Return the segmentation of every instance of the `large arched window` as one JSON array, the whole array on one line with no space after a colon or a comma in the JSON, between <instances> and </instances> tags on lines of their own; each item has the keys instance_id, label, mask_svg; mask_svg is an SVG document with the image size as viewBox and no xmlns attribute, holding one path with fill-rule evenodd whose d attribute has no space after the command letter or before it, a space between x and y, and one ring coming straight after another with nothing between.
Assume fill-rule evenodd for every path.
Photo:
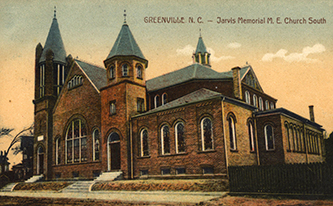
<instances>
[{"instance_id":1,"label":"large arched window","mask_svg":"<svg viewBox=\"0 0 333 206\"><path fill-rule=\"evenodd\" d=\"M249 99L251 99L249 91L246 91L245 93L245 97L246 103L250 104L251 102L251 100Z\"/></svg>"},{"instance_id":2,"label":"large arched window","mask_svg":"<svg viewBox=\"0 0 333 206\"><path fill-rule=\"evenodd\" d=\"M122 67L122 76L128 76L128 65L127 64L123 64Z\"/></svg>"},{"instance_id":3,"label":"large arched window","mask_svg":"<svg viewBox=\"0 0 333 206\"><path fill-rule=\"evenodd\" d=\"M274 131L272 126L270 125L266 125L264 128L265 137L266 149L267 150L274 150L275 146L274 137Z\"/></svg>"},{"instance_id":4,"label":"large arched window","mask_svg":"<svg viewBox=\"0 0 333 206\"><path fill-rule=\"evenodd\" d=\"M86 127L82 120L80 119L76 119L71 122L70 123L67 129L66 136L66 147L67 153L66 155L67 163L76 163L83 162L87 161L87 134Z\"/></svg>"},{"instance_id":5,"label":"large arched window","mask_svg":"<svg viewBox=\"0 0 333 206\"><path fill-rule=\"evenodd\" d=\"M60 137L56 139L55 145L56 151L55 150L56 161L56 165L61 164L61 157L60 159L61 155L61 141Z\"/></svg>"},{"instance_id":6,"label":"large arched window","mask_svg":"<svg viewBox=\"0 0 333 206\"><path fill-rule=\"evenodd\" d=\"M185 146L184 129L184 124L181 122L180 122L175 125L175 133L176 149L176 153L180 153L185 152Z\"/></svg>"},{"instance_id":7,"label":"large arched window","mask_svg":"<svg viewBox=\"0 0 333 206\"><path fill-rule=\"evenodd\" d=\"M253 126L252 122L249 122L248 125L249 141L250 145L250 151L253 152L255 151L255 147L254 134Z\"/></svg>"},{"instance_id":8,"label":"large arched window","mask_svg":"<svg viewBox=\"0 0 333 206\"><path fill-rule=\"evenodd\" d=\"M147 156L149 156L149 152L148 137L148 133L147 129L143 129L140 134L140 150L141 150L140 154L142 157Z\"/></svg>"},{"instance_id":9,"label":"large arched window","mask_svg":"<svg viewBox=\"0 0 333 206\"><path fill-rule=\"evenodd\" d=\"M166 154L169 154L170 152L170 137L169 126L167 125L165 125L161 127L161 153L162 155Z\"/></svg>"},{"instance_id":10,"label":"large arched window","mask_svg":"<svg viewBox=\"0 0 333 206\"><path fill-rule=\"evenodd\" d=\"M95 129L93 132L93 161L96 161L100 160L100 133L98 129Z\"/></svg>"},{"instance_id":11,"label":"large arched window","mask_svg":"<svg viewBox=\"0 0 333 206\"><path fill-rule=\"evenodd\" d=\"M229 132L230 148L231 150L235 150L237 149L236 142L236 137L235 122L234 118L231 116L228 117Z\"/></svg>"},{"instance_id":12,"label":"large arched window","mask_svg":"<svg viewBox=\"0 0 333 206\"><path fill-rule=\"evenodd\" d=\"M165 93L163 94L162 95L162 105L166 104L167 102L167 94Z\"/></svg>"},{"instance_id":13,"label":"large arched window","mask_svg":"<svg viewBox=\"0 0 333 206\"><path fill-rule=\"evenodd\" d=\"M212 121L208 118L206 117L201 120L201 137L202 147L202 151L211 150L213 149L213 132Z\"/></svg>"},{"instance_id":14,"label":"large arched window","mask_svg":"<svg viewBox=\"0 0 333 206\"><path fill-rule=\"evenodd\" d=\"M156 109L159 105L159 95L156 95L154 98L154 106Z\"/></svg>"}]
</instances>

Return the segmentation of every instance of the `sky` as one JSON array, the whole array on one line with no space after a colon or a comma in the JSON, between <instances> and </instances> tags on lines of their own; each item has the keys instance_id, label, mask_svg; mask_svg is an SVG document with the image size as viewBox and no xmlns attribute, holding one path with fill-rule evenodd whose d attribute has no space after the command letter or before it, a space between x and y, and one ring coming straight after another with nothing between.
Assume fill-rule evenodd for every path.
<instances>
[{"instance_id":1,"label":"sky","mask_svg":"<svg viewBox=\"0 0 333 206\"><path fill-rule=\"evenodd\" d=\"M33 122L34 106L32 102L34 95L34 62L35 48L39 42L44 46L54 13L54 6L56 6L56 14L67 55L71 54L74 58L103 67L103 63L113 46L124 20L124 10L126 10L126 20L138 44L149 63L146 72L148 79L185 67L192 63L192 54L201 35L208 50L211 54L211 64L213 69L219 72L225 72L236 66L251 65L265 93L277 99L277 107L283 107L309 119L309 105L314 105L315 119L330 134L333 130L333 96L330 92L333 88L333 37L333 0L293 0L266 1L262 0L210 0L179 1L163 0L148 1L128 0L119 1L99 0L11 0L0 0L0 126L15 129L12 133L14 135L24 128L29 127ZM183 23L158 23L158 17L183 18ZM0 150L4 150L9 146L10 137L0 140ZM9 157L12 164L20 162L21 156L13 157L11 153Z\"/></svg>"}]
</instances>

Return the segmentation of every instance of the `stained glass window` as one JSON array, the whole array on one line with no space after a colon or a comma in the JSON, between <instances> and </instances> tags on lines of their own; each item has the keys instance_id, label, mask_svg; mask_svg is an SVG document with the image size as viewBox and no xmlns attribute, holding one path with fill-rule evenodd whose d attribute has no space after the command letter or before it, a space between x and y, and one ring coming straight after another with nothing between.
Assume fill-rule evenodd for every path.
<instances>
[{"instance_id":1,"label":"stained glass window","mask_svg":"<svg viewBox=\"0 0 333 206\"><path fill-rule=\"evenodd\" d=\"M164 125L161 130L161 141L162 151L162 155L167 154L171 153L170 152L170 139L169 126L165 125Z\"/></svg>"},{"instance_id":2,"label":"stained glass window","mask_svg":"<svg viewBox=\"0 0 333 206\"><path fill-rule=\"evenodd\" d=\"M184 129L184 124L180 122L178 123L177 123L175 128L176 134L176 153L186 152L185 151L185 146Z\"/></svg>"},{"instance_id":3,"label":"stained glass window","mask_svg":"<svg viewBox=\"0 0 333 206\"><path fill-rule=\"evenodd\" d=\"M201 122L201 129L202 145L202 149L203 151L213 149L213 138L212 125L212 121L208 118L204 118Z\"/></svg>"},{"instance_id":4,"label":"stained glass window","mask_svg":"<svg viewBox=\"0 0 333 206\"><path fill-rule=\"evenodd\" d=\"M87 161L87 140L86 138L87 132L85 124L79 119L75 119L69 124L66 135L66 144L67 156L66 154L67 163L74 163L83 162Z\"/></svg>"}]
</instances>

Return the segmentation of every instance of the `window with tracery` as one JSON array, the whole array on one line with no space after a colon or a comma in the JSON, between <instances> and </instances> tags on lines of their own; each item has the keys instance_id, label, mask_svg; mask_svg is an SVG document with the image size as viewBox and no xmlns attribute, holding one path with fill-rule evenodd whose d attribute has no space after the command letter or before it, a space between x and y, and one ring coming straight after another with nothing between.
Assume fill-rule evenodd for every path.
<instances>
[{"instance_id":1,"label":"window with tracery","mask_svg":"<svg viewBox=\"0 0 333 206\"><path fill-rule=\"evenodd\" d=\"M162 125L161 132L161 151L162 155L167 154L171 153L170 152L170 136L169 127L168 125L164 125L163 127Z\"/></svg>"},{"instance_id":2,"label":"window with tracery","mask_svg":"<svg viewBox=\"0 0 333 206\"><path fill-rule=\"evenodd\" d=\"M175 135L176 139L175 137L176 145L176 153L186 152L185 151L185 145L184 128L184 124L181 122L180 122L176 124L175 129Z\"/></svg>"},{"instance_id":3,"label":"window with tracery","mask_svg":"<svg viewBox=\"0 0 333 206\"><path fill-rule=\"evenodd\" d=\"M149 152L148 137L148 131L147 129L143 129L140 134L140 144L141 148L140 146L141 151L140 154L142 157L147 156L149 156Z\"/></svg>"},{"instance_id":4,"label":"window with tracery","mask_svg":"<svg viewBox=\"0 0 333 206\"><path fill-rule=\"evenodd\" d=\"M67 153L66 155L67 163L76 163L83 162L87 161L87 134L86 127L84 123L81 119L74 119L69 125L67 129L66 136L66 147Z\"/></svg>"}]
</instances>

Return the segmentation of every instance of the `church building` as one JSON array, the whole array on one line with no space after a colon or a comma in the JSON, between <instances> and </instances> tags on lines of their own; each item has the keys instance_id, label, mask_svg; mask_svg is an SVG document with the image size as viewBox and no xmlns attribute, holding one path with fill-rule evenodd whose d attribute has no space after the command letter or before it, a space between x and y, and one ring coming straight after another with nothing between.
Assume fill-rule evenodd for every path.
<instances>
[{"instance_id":1,"label":"church building","mask_svg":"<svg viewBox=\"0 0 333 206\"><path fill-rule=\"evenodd\" d=\"M277 99L265 93L251 65L235 67L226 72L217 72L210 65L210 54L207 50L202 37L199 37L196 50L193 54L193 64L155 78L146 80L146 73L148 62L134 37L125 19L113 46L105 59L103 68L74 58L66 53L55 13L44 47L39 43L36 48L35 60L34 135L34 156L33 169L35 175L44 175L45 179L93 179L102 174L118 172L125 179L148 178L184 178L227 177L228 166L259 165L268 165L319 162L323 162L323 128L314 121L313 106L310 106L310 119L305 118L286 109L276 107Z\"/></svg>"}]
</instances>

